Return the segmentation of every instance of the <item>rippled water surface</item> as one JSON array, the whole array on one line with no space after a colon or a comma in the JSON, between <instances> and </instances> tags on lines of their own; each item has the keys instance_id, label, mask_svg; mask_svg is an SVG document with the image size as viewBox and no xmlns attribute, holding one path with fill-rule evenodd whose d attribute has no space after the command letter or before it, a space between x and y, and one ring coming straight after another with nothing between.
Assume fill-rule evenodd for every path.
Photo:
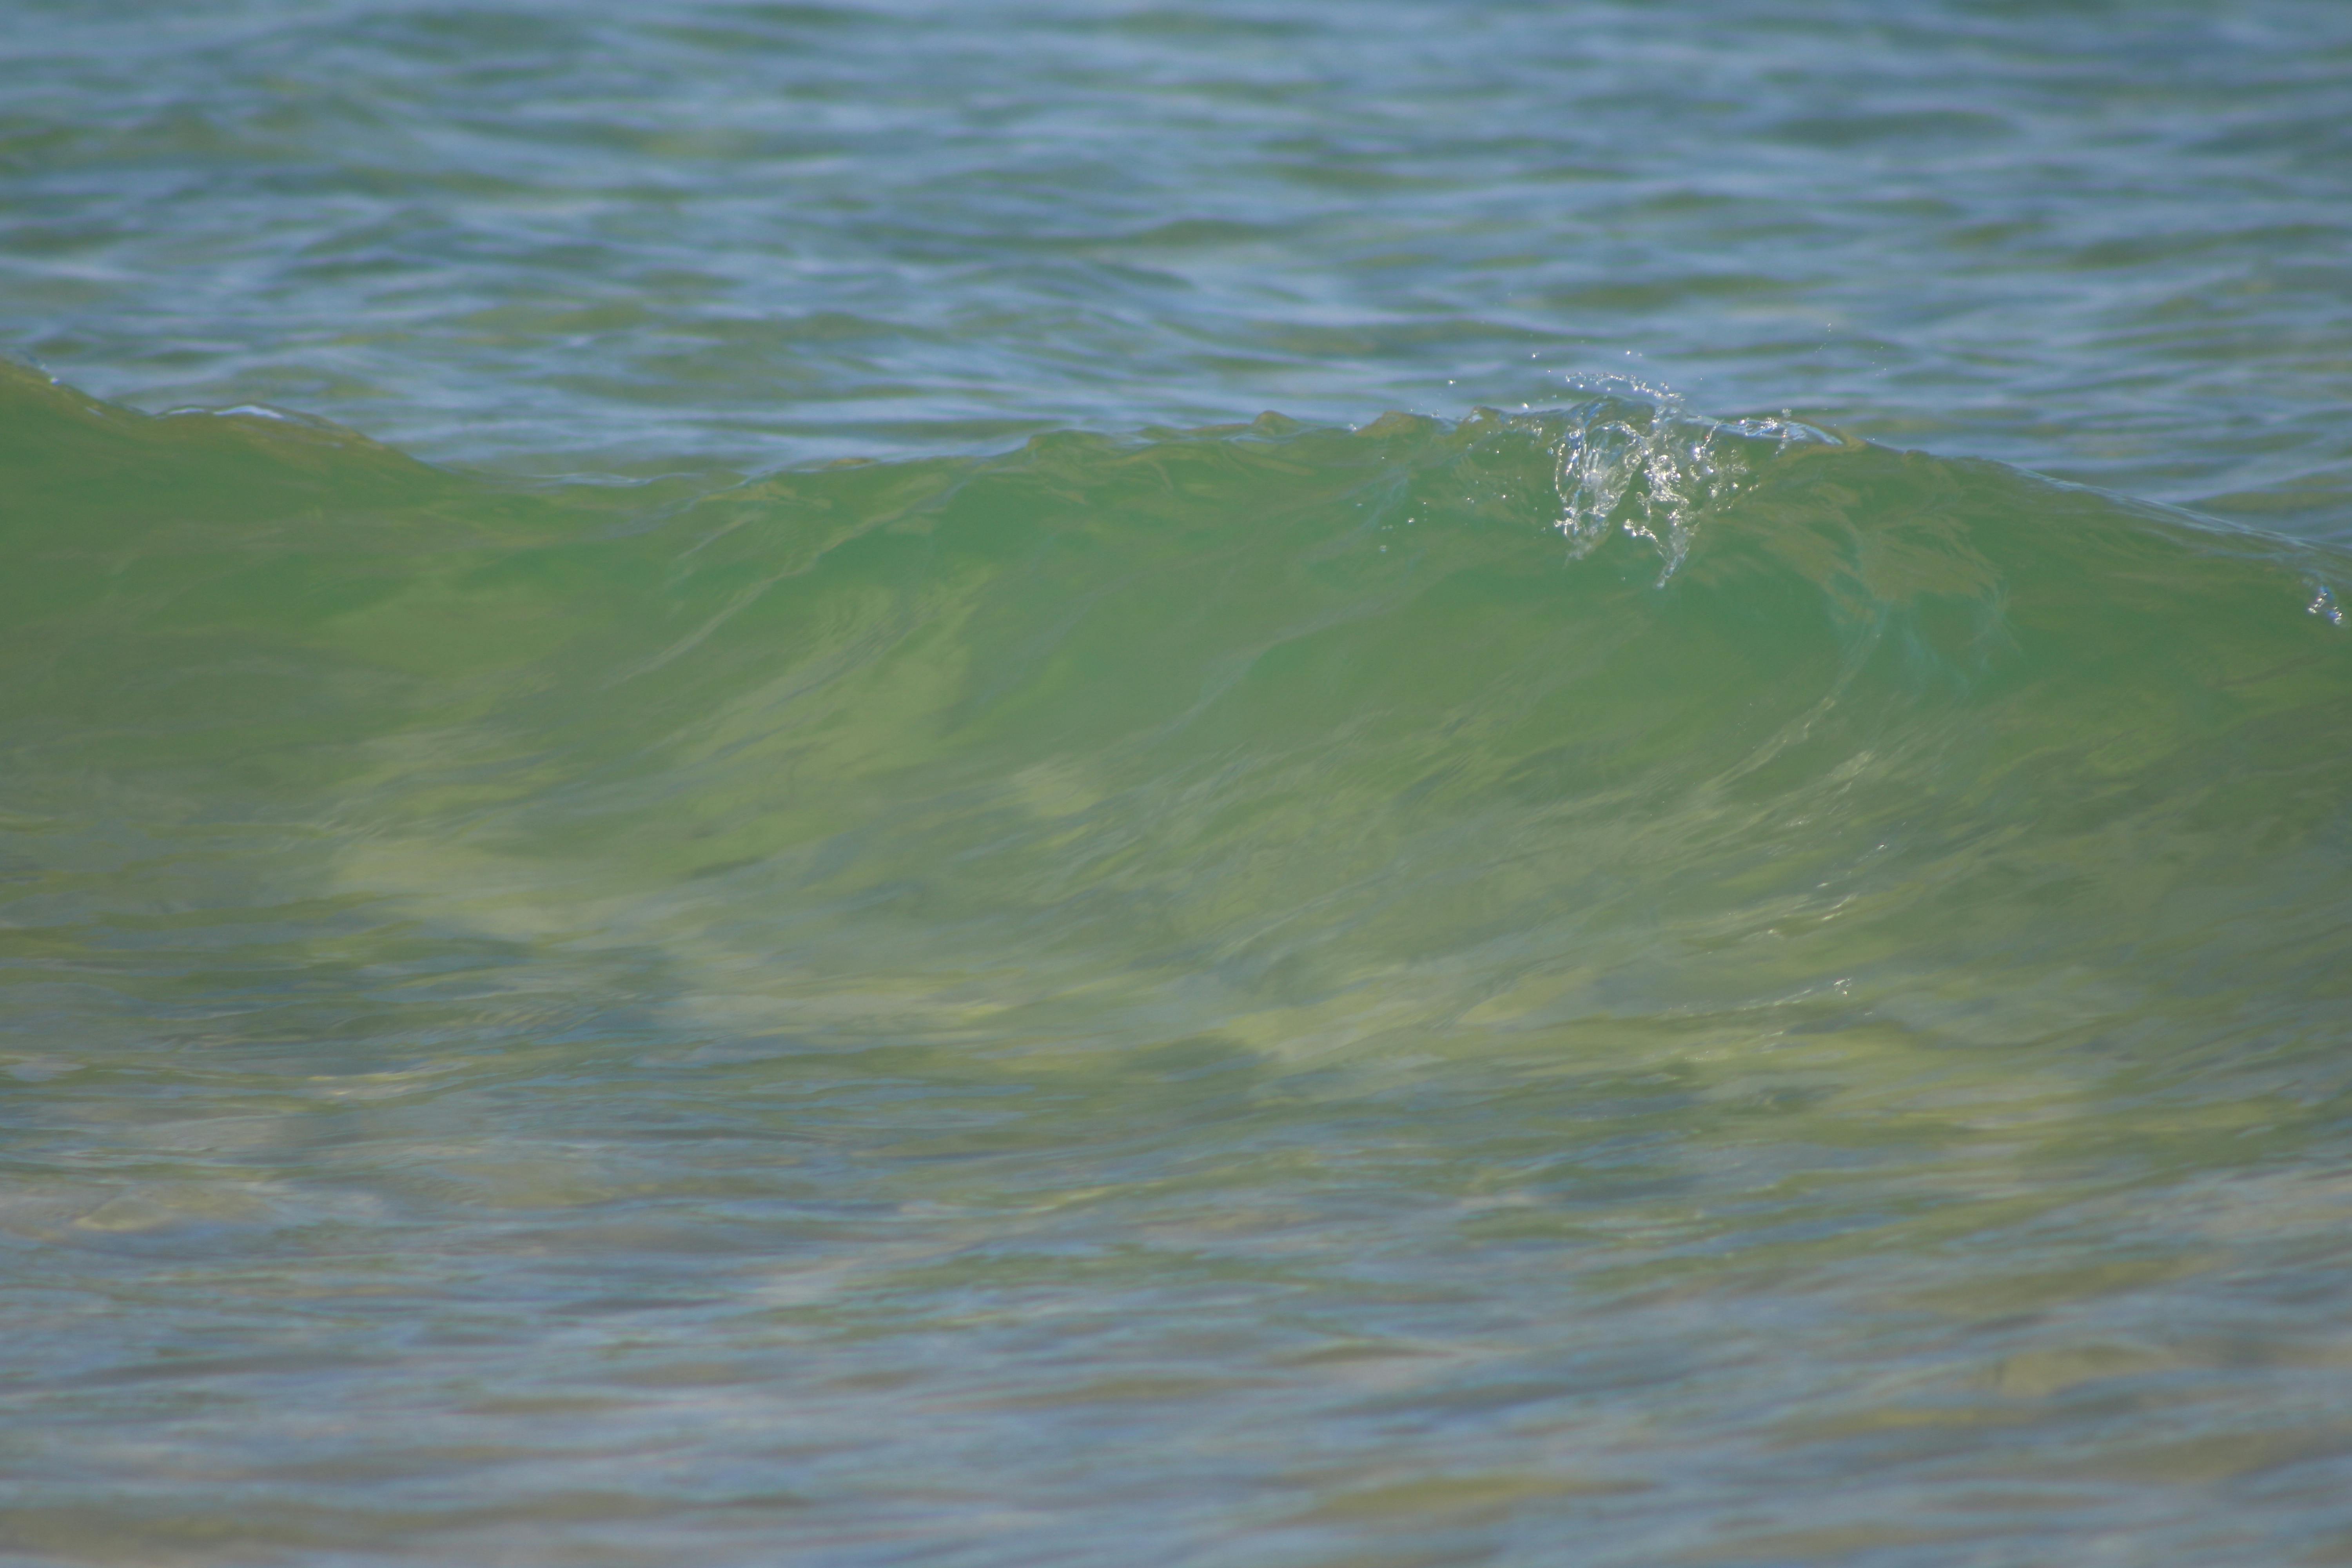
<instances>
[{"instance_id":1,"label":"rippled water surface","mask_svg":"<svg viewBox=\"0 0 2352 1568\"><path fill-rule=\"evenodd\" d=\"M1293 1565L2325 1563L2352 1552L2352 10L2336 4L1873 4L467 5L0 4L0 1561L35 1564Z\"/></svg>"}]
</instances>

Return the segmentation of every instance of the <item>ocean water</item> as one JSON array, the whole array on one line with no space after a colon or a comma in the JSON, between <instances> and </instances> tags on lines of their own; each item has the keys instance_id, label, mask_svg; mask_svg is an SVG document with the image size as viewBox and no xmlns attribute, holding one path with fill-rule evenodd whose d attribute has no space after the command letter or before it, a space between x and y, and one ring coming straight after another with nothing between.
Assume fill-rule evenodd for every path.
<instances>
[{"instance_id":1,"label":"ocean water","mask_svg":"<svg viewBox=\"0 0 2352 1568\"><path fill-rule=\"evenodd\" d=\"M1010 1568L2343 1563L2352 1556L2352 10L2333 0L1233 3L870 5L5 0L0 20L0 1560L11 1564L530 1564Z\"/></svg>"}]
</instances>

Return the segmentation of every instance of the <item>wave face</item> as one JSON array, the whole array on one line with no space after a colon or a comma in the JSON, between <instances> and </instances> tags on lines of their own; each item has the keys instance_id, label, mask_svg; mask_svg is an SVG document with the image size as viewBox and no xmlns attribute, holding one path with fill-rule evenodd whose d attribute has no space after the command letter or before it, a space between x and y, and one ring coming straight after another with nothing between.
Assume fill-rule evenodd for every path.
<instances>
[{"instance_id":1,"label":"wave face","mask_svg":"<svg viewBox=\"0 0 2352 1568\"><path fill-rule=\"evenodd\" d=\"M135 416L13 373L0 391L6 658L0 832L15 1268L88 1379L5 1529L58 1559L134 1558L210 1518L233 1553L532 1552L574 1539L635 1556L1109 1561L1141 1534L1229 1563L1332 1560L1370 1542L1529 1563L1573 1527L1595 1560L1933 1560L2100 1531L2196 1555L2260 1512L2279 1537L2336 1529L2351 1426L2335 1307L2352 975L2352 637L2334 605L2352 558L2018 472L1609 397L1538 414L1037 438L1003 456L846 464L727 483L531 486L437 471L333 427L257 416ZM205 1460L100 1502L142 1463L133 1430ZM1004 1515L981 1556L955 1556L983 1496Z\"/></svg>"}]
</instances>

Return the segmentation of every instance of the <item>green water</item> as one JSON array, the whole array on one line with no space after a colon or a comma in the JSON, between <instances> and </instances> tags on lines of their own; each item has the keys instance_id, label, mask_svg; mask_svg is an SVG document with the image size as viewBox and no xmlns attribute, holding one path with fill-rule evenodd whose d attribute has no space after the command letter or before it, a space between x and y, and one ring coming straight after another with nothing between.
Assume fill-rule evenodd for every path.
<instances>
[{"instance_id":1,"label":"green water","mask_svg":"<svg viewBox=\"0 0 2352 1568\"><path fill-rule=\"evenodd\" d=\"M29 1563L1099 1565L2327 1563L2352 1560L2352 637L2340 313L2346 48L2335 11L1812 7L877 10L285 5L27 7L0 66L0 340L55 374L0 363L0 1559Z\"/></svg>"},{"instance_id":2,"label":"green water","mask_svg":"<svg viewBox=\"0 0 2352 1568\"><path fill-rule=\"evenodd\" d=\"M1002 458L833 466L720 489L501 486L434 471L340 432L245 417L130 416L20 377L9 396L9 1068L11 1316L41 1370L11 1396L12 1538L29 1554L135 1562L425 1552L457 1560L898 1555L1323 1561L1551 1554L1558 1533L1725 1562L2042 1551L2078 1531L2194 1555L2326 1531L2343 1517L2344 917L2352 647L2319 591L2347 558L2019 474L1779 428L1742 434L1609 399L1544 416L1042 438Z\"/></svg>"}]
</instances>

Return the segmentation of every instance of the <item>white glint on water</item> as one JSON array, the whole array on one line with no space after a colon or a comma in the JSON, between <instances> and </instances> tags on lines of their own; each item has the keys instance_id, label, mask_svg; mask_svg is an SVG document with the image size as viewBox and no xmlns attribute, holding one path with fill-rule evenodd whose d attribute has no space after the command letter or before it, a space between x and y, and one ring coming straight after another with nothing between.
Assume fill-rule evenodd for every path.
<instances>
[{"instance_id":1,"label":"white glint on water","mask_svg":"<svg viewBox=\"0 0 2352 1568\"><path fill-rule=\"evenodd\" d=\"M1615 530L1652 543L1664 563L1660 583L1671 576L1688 552L1699 515L1739 491L1749 470L1751 454L1767 442L1772 454L1792 444L1832 441L1824 433L1787 418L1723 422L1691 416L1670 392L1612 376L1605 394L1574 410L1575 422L1558 442L1556 481L1562 512L1555 526L1570 542L1572 558L1588 554Z\"/></svg>"}]
</instances>

